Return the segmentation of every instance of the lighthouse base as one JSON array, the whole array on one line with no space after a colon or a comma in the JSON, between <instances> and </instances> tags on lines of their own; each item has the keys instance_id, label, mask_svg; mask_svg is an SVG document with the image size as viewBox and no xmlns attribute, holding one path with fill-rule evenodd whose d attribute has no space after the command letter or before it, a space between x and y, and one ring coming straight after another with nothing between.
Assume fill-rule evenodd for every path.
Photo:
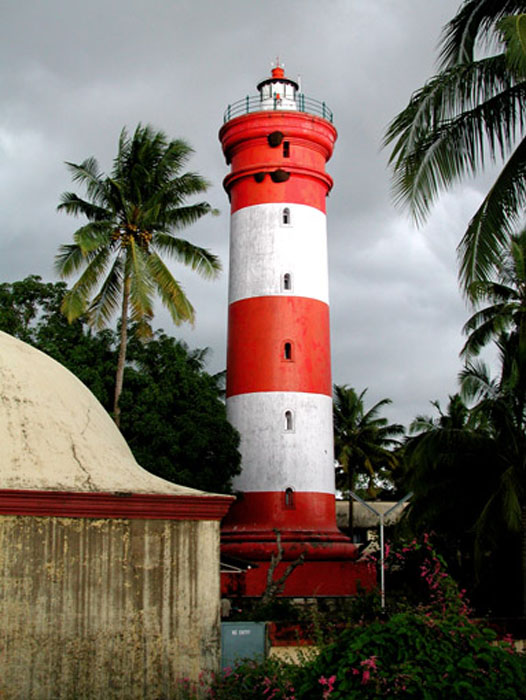
<instances>
[{"instance_id":1,"label":"lighthouse base","mask_svg":"<svg viewBox=\"0 0 526 700\"><path fill-rule=\"evenodd\" d=\"M272 582L280 581L288 568L292 569L286 578L279 597L335 597L356 595L359 589L371 590L376 584L375 568L361 558L357 546L336 527L335 495L322 493L295 493L293 507L287 507L283 492L248 493L244 492L232 505L221 526L221 553L223 558L243 563L234 571L222 572L221 577L222 596L227 598L242 597L262 597L269 584L268 579L269 568L273 567Z\"/></svg>"},{"instance_id":2,"label":"lighthouse base","mask_svg":"<svg viewBox=\"0 0 526 700\"><path fill-rule=\"evenodd\" d=\"M296 567L287 578L279 597L309 598L314 597L343 597L354 596L361 590L372 590L376 585L376 576L374 566L362 560L354 561L350 560L332 561L317 560L313 561L308 560ZM252 597L261 597L266 589L270 562L258 561L255 567L237 573L221 572L221 596L227 598ZM273 573L273 580L279 580L291 562L282 561L276 567Z\"/></svg>"}]
</instances>

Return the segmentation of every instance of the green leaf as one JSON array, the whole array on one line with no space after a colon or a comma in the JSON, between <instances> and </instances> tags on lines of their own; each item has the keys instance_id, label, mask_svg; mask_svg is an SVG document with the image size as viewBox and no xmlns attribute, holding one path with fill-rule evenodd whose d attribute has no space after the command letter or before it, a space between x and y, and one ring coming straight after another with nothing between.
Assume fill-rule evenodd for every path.
<instances>
[{"instance_id":1,"label":"green leaf","mask_svg":"<svg viewBox=\"0 0 526 700\"><path fill-rule=\"evenodd\" d=\"M517 78L522 79L526 77L526 14L522 13L503 18L497 25L502 35L502 39L506 45L506 59L508 67L511 72L515 74Z\"/></svg>"}]
</instances>

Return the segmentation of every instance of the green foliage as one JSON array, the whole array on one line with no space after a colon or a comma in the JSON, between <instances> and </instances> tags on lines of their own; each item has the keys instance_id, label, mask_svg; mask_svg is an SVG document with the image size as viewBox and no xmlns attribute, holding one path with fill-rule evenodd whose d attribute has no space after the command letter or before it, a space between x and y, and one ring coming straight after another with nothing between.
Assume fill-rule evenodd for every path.
<instances>
[{"instance_id":1,"label":"green foliage","mask_svg":"<svg viewBox=\"0 0 526 700\"><path fill-rule=\"evenodd\" d=\"M519 698L526 678L526 658L516 653L509 642L496 642L496 632L472 621L463 595L446 572L443 560L424 536L423 542L415 541L396 552L391 551L387 560L389 582L393 585L392 571L399 569L406 582L410 579L419 600L410 597L402 606L398 604L388 619L378 619L369 624L348 627L309 664L304 667L301 681L297 679L297 698L319 698L313 690L320 676L332 673L335 677L331 699L405 696L419 698L495 698L495 688L499 689L499 698Z\"/></svg>"},{"instance_id":2,"label":"green foliage","mask_svg":"<svg viewBox=\"0 0 526 700\"><path fill-rule=\"evenodd\" d=\"M450 397L447 411L443 412L438 403L434 404L439 413L438 418L418 417L411 426L412 434L405 447L404 471L401 481L404 488L414 492L399 529L414 535L427 531L432 532L438 547L459 582L469 590L470 596L479 612L509 615L520 610L520 564L518 527L511 528L507 522L506 508L501 497L504 493L502 479L509 467L510 448L517 443L506 437L498 422L509 428L509 421L500 419L501 409L506 413L505 405L492 406L491 401L470 410L458 394Z\"/></svg>"},{"instance_id":3,"label":"green foliage","mask_svg":"<svg viewBox=\"0 0 526 700\"><path fill-rule=\"evenodd\" d=\"M465 0L455 16L445 27L441 43L442 70L412 96L406 108L393 119L386 132L385 144L393 144L389 163L392 167L395 201L408 205L417 222L424 221L439 192L450 187L463 177L476 174L487 164L499 159L505 160L501 172L471 220L458 248L461 265L460 275L466 294L470 294L473 281L489 279L516 228L521 224L526 207L526 150L524 101L526 97L526 62L524 50L524 12L526 5L523 0Z\"/></svg>"},{"instance_id":4,"label":"green foliage","mask_svg":"<svg viewBox=\"0 0 526 700\"><path fill-rule=\"evenodd\" d=\"M227 667L221 675L212 679L212 684L207 697L214 700L252 700L273 698L275 700L294 700L298 697L295 692L294 684L295 668L288 664L270 658L260 662L249 660L236 664L233 668Z\"/></svg>"},{"instance_id":5,"label":"green foliage","mask_svg":"<svg viewBox=\"0 0 526 700\"><path fill-rule=\"evenodd\" d=\"M120 401L127 344L128 318L134 323L137 336L150 337L155 295L159 296L176 325L186 321L194 322L194 309L179 283L162 260L166 257L188 266L205 278L216 277L221 268L218 258L209 251L175 235L179 230L192 224L213 210L206 201L188 205L186 199L207 190L209 183L196 173L181 172L193 150L184 140L169 140L163 132L139 124L131 138L124 128L120 136L117 154L109 177L101 173L96 159L91 157L79 164L67 163L74 181L85 188L87 200L69 191L62 195L58 210L74 216L83 216L89 221L74 232L74 244L62 245L55 259L56 271L64 278L80 272L80 276L63 298L62 310L70 322L84 315L95 328L103 328L119 310L120 316L119 360L116 369L113 412L116 423L120 425Z\"/></svg>"},{"instance_id":6,"label":"green foliage","mask_svg":"<svg viewBox=\"0 0 526 700\"><path fill-rule=\"evenodd\" d=\"M506 47L506 57L509 70L516 75L519 79L526 77L526 15L523 13L503 18L497 25L501 33L502 40Z\"/></svg>"},{"instance_id":7,"label":"green foliage","mask_svg":"<svg viewBox=\"0 0 526 700\"><path fill-rule=\"evenodd\" d=\"M526 229L517 234L511 237L508 248L504 250L496 266L495 275L493 279L473 283L470 290L478 310L470 318L462 329L468 338L461 354L469 359L478 355L481 350L492 341L498 341L503 332L516 332L520 342L526 346ZM521 352L525 352L525 348L521 348Z\"/></svg>"},{"instance_id":8,"label":"green foliage","mask_svg":"<svg viewBox=\"0 0 526 700\"><path fill-rule=\"evenodd\" d=\"M389 424L387 419L379 415L381 409L391 403L390 399L383 399L367 410L364 404L365 389L360 394L352 387L334 385L334 419L335 457L346 477L339 480L338 486L342 488L353 489L359 476L366 477L368 484L368 497L375 497L378 489L377 479L388 476L398 462L393 450L401 444L396 439L405 433L403 426L396 424Z\"/></svg>"},{"instance_id":9,"label":"green foliage","mask_svg":"<svg viewBox=\"0 0 526 700\"><path fill-rule=\"evenodd\" d=\"M263 603L258 599L244 599L236 602L234 608L234 612L228 619L233 621L237 620L244 621L268 621L294 623L298 622L304 619L301 607L292 603L291 601L285 598L275 598L267 603Z\"/></svg>"},{"instance_id":10,"label":"green foliage","mask_svg":"<svg viewBox=\"0 0 526 700\"><path fill-rule=\"evenodd\" d=\"M509 639L498 640L494 631L471 620L463 595L446 572L443 562L425 536L422 542L415 541L396 552L391 551L387 559L389 581L393 570L403 570L405 579L413 573L414 593L419 593L419 600L411 599L396 607L389 616L349 624L313 657L306 655L299 667L277 661L243 662L212 681L207 697L222 700L228 698L295 698L299 700L345 700L386 697L411 697L426 700L465 698L514 700L522 696L526 681L526 656L516 653Z\"/></svg>"},{"instance_id":11,"label":"green foliage","mask_svg":"<svg viewBox=\"0 0 526 700\"><path fill-rule=\"evenodd\" d=\"M226 419L221 375L212 376L205 371L206 350L194 350L159 331L148 343L132 339L126 375L127 383L123 396L123 404L127 407L121 428L139 464L153 473L175 482L209 491L229 491L232 477L240 470L239 436ZM93 331L84 316L69 324L60 310L66 288L64 283L44 283L35 275L21 281L0 284L0 329L28 342L54 358L79 377L108 410L112 410L113 378L117 361L117 333L111 330Z\"/></svg>"},{"instance_id":12,"label":"green foliage","mask_svg":"<svg viewBox=\"0 0 526 700\"><path fill-rule=\"evenodd\" d=\"M111 330L93 333L88 326L84 317L70 324L61 312L61 304L67 288L65 283L44 283L39 276L33 275L23 280L0 284L0 329L36 347L52 357L78 376L106 407L110 405L113 388L113 375L115 368L114 334Z\"/></svg>"},{"instance_id":13,"label":"green foliage","mask_svg":"<svg viewBox=\"0 0 526 700\"><path fill-rule=\"evenodd\" d=\"M206 351L188 349L187 345L158 331L152 339L145 343L132 339L129 346L128 358L130 363L125 372L126 382L121 401L123 409L121 428L138 462L144 467L162 477L180 484L211 491L231 491L231 478L240 472L239 436L227 420L222 394L222 375L212 376L205 371Z\"/></svg>"},{"instance_id":14,"label":"green foliage","mask_svg":"<svg viewBox=\"0 0 526 700\"><path fill-rule=\"evenodd\" d=\"M524 659L513 653L508 645L494 645L495 633L470 622L450 618L440 619L417 612L406 612L394 615L387 621L377 621L360 629L348 629L307 668L297 691L297 698L320 698L317 682L330 671L336 676L331 699L392 697L398 696L434 700L438 698L485 698L493 700L498 687L498 698L520 698L526 679L526 666Z\"/></svg>"},{"instance_id":15,"label":"green foliage","mask_svg":"<svg viewBox=\"0 0 526 700\"><path fill-rule=\"evenodd\" d=\"M64 298L63 309L70 321L85 313L97 327L104 326L118 309L126 280L130 281L129 294L131 317L141 331L153 315L153 293L157 292L177 325L184 320L193 320L193 309L180 286L162 262L160 255L171 257L207 277L214 277L220 268L217 258L209 252L175 236L173 231L190 225L212 210L207 202L185 205L186 198L206 191L208 182L195 173L181 172L193 150L182 140L169 140L163 132L139 125L131 138L124 128L120 135L118 151L110 176L101 173L96 158L90 157L80 164L67 163L75 182L85 187L87 200L71 192L63 193L58 209L74 216L84 215L89 221L74 233L74 243L62 246L56 258L57 272L67 277L82 269L83 273Z\"/></svg>"}]
</instances>

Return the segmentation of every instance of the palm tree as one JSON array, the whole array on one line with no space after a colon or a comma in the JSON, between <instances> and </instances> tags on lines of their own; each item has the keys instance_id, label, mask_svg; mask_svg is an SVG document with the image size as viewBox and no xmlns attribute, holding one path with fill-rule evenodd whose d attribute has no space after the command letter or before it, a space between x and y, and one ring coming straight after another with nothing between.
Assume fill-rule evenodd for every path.
<instances>
[{"instance_id":1,"label":"palm tree","mask_svg":"<svg viewBox=\"0 0 526 700\"><path fill-rule=\"evenodd\" d=\"M431 402L438 413L438 417L419 415L409 426L409 436L404 447L404 474L402 480L405 488L414 493L406 513L406 518L413 532L439 532L457 553L463 552L458 543L474 524L480 511L480 504L486 501L490 493L487 489L487 456L491 441L483 426L470 412L462 397L458 393L449 397L447 408L444 412L438 401Z\"/></svg>"},{"instance_id":2,"label":"palm tree","mask_svg":"<svg viewBox=\"0 0 526 700\"><path fill-rule=\"evenodd\" d=\"M186 204L187 197L206 191L208 182L196 173L181 171L193 151L184 140L169 140L164 133L139 124L131 138L124 128L120 135L117 153L110 176L101 173L96 159L91 157L79 164L67 163L74 181L86 187L87 200L70 191L63 194L58 209L74 216L83 215L89 221L74 233L74 243L61 246L55 261L57 273L66 278L81 270L81 275L64 298L62 310L70 322L84 314L95 327L101 328L120 309L120 339L114 398L114 419L118 426L120 421L119 397L121 393L126 355L128 319L136 323L137 333L151 335L150 322L153 317L154 298L157 293L176 324L194 320L194 310L180 285L163 261L161 256L167 256L189 266L204 277L215 277L221 268L218 258L207 250L176 236L174 232L195 222L212 210L207 202Z\"/></svg>"},{"instance_id":3,"label":"palm tree","mask_svg":"<svg viewBox=\"0 0 526 700\"><path fill-rule=\"evenodd\" d=\"M477 401L471 413L485 423L493 442L493 459L492 490L475 524L477 550L480 554L483 545L494 545L499 524L503 524L505 531L520 534L521 547L522 603L522 614L526 617L526 400L526 366L519 350L520 343L517 333L502 334L497 342L500 351L501 373L497 380L492 378L486 364L479 362L469 363L460 376L462 392L467 399Z\"/></svg>"},{"instance_id":4,"label":"palm tree","mask_svg":"<svg viewBox=\"0 0 526 700\"><path fill-rule=\"evenodd\" d=\"M472 315L465 325L463 330L468 337L461 354L468 358L478 355L481 349L491 341L498 340L502 333L510 331L518 334L520 352L526 355L526 229L519 234L511 236L509 247L496 264L496 280L485 280L472 283L472 296L478 306L486 301L486 306Z\"/></svg>"},{"instance_id":5,"label":"palm tree","mask_svg":"<svg viewBox=\"0 0 526 700\"><path fill-rule=\"evenodd\" d=\"M526 54L526 6L525 0L464 0L457 14L445 27L441 38L440 71L426 85L413 94L407 106L388 126L384 145L394 144L390 158L393 174L395 201L408 205L417 222L424 221L439 191L449 187L464 176L476 174L489 161L501 158L506 161L499 175L469 224L459 245L460 277L465 292L469 295L473 292L472 282L489 278L524 214L526 207L526 140L525 136Z\"/></svg>"},{"instance_id":6,"label":"palm tree","mask_svg":"<svg viewBox=\"0 0 526 700\"><path fill-rule=\"evenodd\" d=\"M335 458L346 475L346 484L349 491L353 490L358 476L362 475L369 479L369 490L372 490L374 477L381 468L393 469L397 464L397 459L392 450L401 444L396 438L404 434L404 426L397 424L389 424L387 418L379 416L381 409L391 403L391 399L382 399L366 411L364 404L364 398L367 388L358 394L355 389L344 385L334 385L334 412ZM353 500L349 492L349 533L353 536Z\"/></svg>"}]
</instances>

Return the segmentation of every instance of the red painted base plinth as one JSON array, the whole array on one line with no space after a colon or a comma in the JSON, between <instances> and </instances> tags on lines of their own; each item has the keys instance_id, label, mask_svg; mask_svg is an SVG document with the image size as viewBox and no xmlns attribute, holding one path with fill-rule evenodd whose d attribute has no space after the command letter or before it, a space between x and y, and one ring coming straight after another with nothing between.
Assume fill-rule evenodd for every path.
<instances>
[{"instance_id":1,"label":"red painted base plinth","mask_svg":"<svg viewBox=\"0 0 526 700\"><path fill-rule=\"evenodd\" d=\"M344 535L335 528L334 532L286 531L281 532L282 560L289 562L296 559L303 553L305 560L312 561L327 560L331 561L340 560L354 560L358 558L358 551L356 546ZM277 553L277 546L275 533L268 531L233 533L222 531L221 538L221 551L224 555L256 562L265 561L270 561L271 557Z\"/></svg>"},{"instance_id":2,"label":"red painted base plinth","mask_svg":"<svg viewBox=\"0 0 526 700\"><path fill-rule=\"evenodd\" d=\"M342 597L355 595L359 589L372 590L376 585L376 575L374 567L369 563L362 561L305 561L302 565L298 566L286 580L284 589L279 597ZM221 573L221 591L222 597L232 598L241 597L260 597L265 589L267 580L267 573L270 562L257 562L257 567L240 573ZM276 568L273 579L279 579L290 562L281 562Z\"/></svg>"}]
</instances>

